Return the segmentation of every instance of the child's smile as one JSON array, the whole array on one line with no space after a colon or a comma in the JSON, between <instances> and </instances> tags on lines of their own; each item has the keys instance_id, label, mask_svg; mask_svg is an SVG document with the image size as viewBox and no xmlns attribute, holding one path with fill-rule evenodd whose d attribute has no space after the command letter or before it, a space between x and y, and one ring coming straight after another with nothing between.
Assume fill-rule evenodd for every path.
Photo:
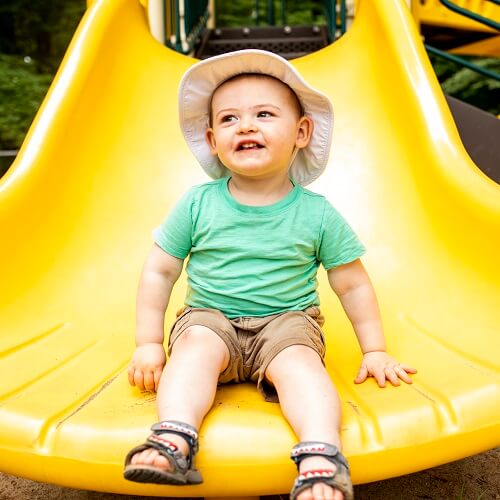
<instances>
[{"instance_id":1,"label":"child's smile","mask_svg":"<svg viewBox=\"0 0 500 500\"><path fill-rule=\"evenodd\" d=\"M241 151L245 152L258 150L264 148L264 146L255 141L243 140L237 145L237 151Z\"/></svg>"}]
</instances>

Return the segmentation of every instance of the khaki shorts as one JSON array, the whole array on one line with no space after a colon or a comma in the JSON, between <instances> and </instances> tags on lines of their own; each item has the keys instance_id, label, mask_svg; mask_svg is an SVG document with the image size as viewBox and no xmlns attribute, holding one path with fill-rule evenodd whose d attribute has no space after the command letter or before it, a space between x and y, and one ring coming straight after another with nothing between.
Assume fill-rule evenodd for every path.
<instances>
[{"instance_id":1,"label":"khaki shorts","mask_svg":"<svg viewBox=\"0 0 500 500\"><path fill-rule=\"evenodd\" d=\"M277 392L272 385L265 377L265 372L269 364L276 355L284 349L293 345L305 345L317 352L323 362L325 352L325 345L323 333L321 328L324 323L324 319L318 307L314 306L302 311L291 311L264 317L242 317L230 319L217 310L186 307L177 313L177 319L170 332L168 351L170 355L174 343L188 327L198 325L205 326L217 334L225 342L230 354L230 360L228 366L219 376L219 383L235 383L247 381L257 382L257 387L267 401L278 402Z\"/></svg>"}]
</instances>

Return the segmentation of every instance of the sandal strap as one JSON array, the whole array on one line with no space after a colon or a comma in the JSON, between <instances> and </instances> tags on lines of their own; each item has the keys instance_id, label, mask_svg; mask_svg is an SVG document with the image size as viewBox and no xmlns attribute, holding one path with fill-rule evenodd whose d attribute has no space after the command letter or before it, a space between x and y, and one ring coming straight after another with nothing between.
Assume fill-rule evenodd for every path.
<instances>
[{"instance_id":1,"label":"sandal strap","mask_svg":"<svg viewBox=\"0 0 500 500\"><path fill-rule=\"evenodd\" d=\"M297 477L293 486L290 496L290 500L295 500L300 493L307 489L312 488L315 483L322 483L342 492L345 500L353 500L353 488L348 471L344 468L341 470L324 470L326 469L308 471L301 474Z\"/></svg>"},{"instance_id":2,"label":"sandal strap","mask_svg":"<svg viewBox=\"0 0 500 500\"><path fill-rule=\"evenodd\" d=\"M314 456L323 456L336 465L340 464L349 470L349 465L346 459L335 445L332 445L328 443L315 441L303 441L294 446L292 449L290 458L294 461L298 468L303 459Z\"/></svg>"},{"instance_id":3,"label":"sandal strap","mask_svg":"<svg viewBox=\"0 0 500 500\"><path fill-rule=\"evenodd\" d=\"M335 474L335 470L329 469L319 469L315 470L310 470L303 473L299 474L298 479L302 480L306 480L315 477L333 477Z\"/></svg>"},{"instance_id":4,"label":"sandal strap","mask_svg":"<svg viewBox=\"0 0 500 500\"><path fill-rule=\"evenodd\" d=\"M125 468L133 468L131 461L134 455L148 449L155 449L168 460L172 470L163 473L173 479L167 484L198 484L202 482L201 474L193 467L194 461L194 456L198 450L198 434L195 428L188 424L177 421L162 421L153 425L151 429L153 432L144 443L132 449L127 455L125 459ZM167 433L178 435L184 439L188 445L190 452L186 455L180 451L179 447L164 435Z\"/></svg>"},{"instance_id":5,"label":"sandal strap","mask_svg":"<svg viewBox=\"0 0 500 500\"><path fill-rule=\"evenodd\" d=\"M323 456L330 462L336 466L335 470L327 469L310 470L299 474L294 484L290 497L291 500L295 500L298 494L306 489L310 488L316 483L323 483L342 492L344 496L344 500L349 500L353 499L353 488L349 473L349 465L346 459L336 446L328 443L313 441L305 441L297 444L291 451L291 458L299 469L300 463L306 458L316 456Z\"/></svg>"},{"instance_id":6,"label":"sandal strap","mask_svg":"<svg viewBox=\"0 0 500 500\"><path fill-rule=\"evenodd\" d=\"M152 434L147 438L146 442L130 450L125 459L125 466L129 466L134 455L148 449L156 449L161 455L167 459L174 471L179 471L183 473L190 469L192 461L181 452L175 444L160 435Z\"/></svg>"},{"instance_id":7,"label":"sandal strap","mask_svg":"<svg viewBox=\"0 0 500 500\"><path fill-rule=\"evenodd\" d=\"M198 443L198 431L192 426L183 422L167 420L156 423L151 427L151 429L156 437L164 433L171 433L179 436L186 440L190 449L190 457L193 457L198 451L199 446Z\"/></svg>"}]
</instances>

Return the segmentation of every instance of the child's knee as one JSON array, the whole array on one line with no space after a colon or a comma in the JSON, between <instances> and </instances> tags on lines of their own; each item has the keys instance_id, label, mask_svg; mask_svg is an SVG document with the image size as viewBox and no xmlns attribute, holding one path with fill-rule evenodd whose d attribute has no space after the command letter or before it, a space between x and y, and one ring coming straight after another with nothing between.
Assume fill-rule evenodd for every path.
<instances>
[{"instance_id":1,"label":"child's knee","mask_svg":"<svg viewBox=\"0 0 500 500\"><path fill-rule=\"evenodd\" d=\"M323 366L319 353L309 345L297 344L288 346L277 354L273 361L289 366L297 364L304 364L307 366L312 366L318 364Z\"/></svg>"},{"instance_id":2,"label":"child's knee","mask_svg":"<svg viewBox=\"0 0 500 500\"><path fill-rule=\"evenodd\" d=\"M207 327L200 325L191 325L185 329L175 341L172 347L172 353L181 351L186 351L193 354L198 353L204 357L211 357L222 358L229 361L229 352L227 346L217 333Z\"/></svg>"},{"instance_id":3,"label":"child's knee","mask_svg":"<svg viewBox=\"0 0 500 500\"><path fill-rule=\"evenodd\" d=\"M282 375L289 377L291 367L293 367L295 372L303 374L304 370L313 372L322 371L324 366L320 356L313 348L305 345L291 345L282 350L272 359L267 368L265 374L267 379L273 382L273 379L279 379Z\"/></svg>"}]
</instances>

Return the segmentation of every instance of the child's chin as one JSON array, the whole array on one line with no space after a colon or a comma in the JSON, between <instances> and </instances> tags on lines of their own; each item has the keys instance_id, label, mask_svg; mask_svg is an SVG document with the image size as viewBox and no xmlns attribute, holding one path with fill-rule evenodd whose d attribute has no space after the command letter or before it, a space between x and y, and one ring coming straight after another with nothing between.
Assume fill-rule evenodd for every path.
<instances>
[{"instance_id":1,"label":"child's chin","mask_svg":"<svg viewBox=\"0 0 500 500\"><path fill-rule=\"evenodd\" d=\"M234 170L245 172L250 172L248 173L255 172L264 173L272 169L270 165L266 162L259 161L256 159L250 158L246 158L245 160L237 163L233 165ZM228 168L232 169L231 167Z\"/></svg>"}]
</instances>

